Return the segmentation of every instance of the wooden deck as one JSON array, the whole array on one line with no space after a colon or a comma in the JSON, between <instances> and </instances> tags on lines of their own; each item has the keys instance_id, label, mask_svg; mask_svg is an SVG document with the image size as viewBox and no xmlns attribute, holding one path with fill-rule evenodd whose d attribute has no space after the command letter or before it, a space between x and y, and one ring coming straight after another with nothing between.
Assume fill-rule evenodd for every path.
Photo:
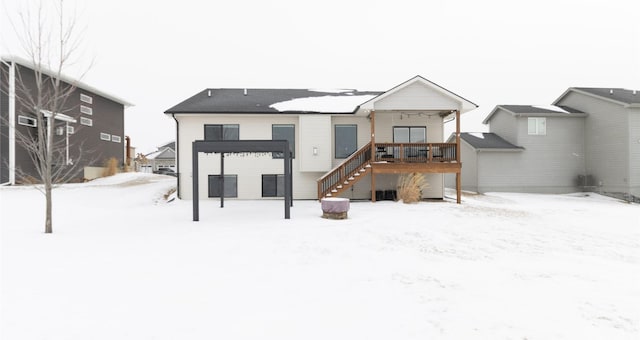
<instances>
[{"instance_id":1,"label":"wooden deck","mask_svg":"<svg viewBox=\"0 0 640 340\"><path fill-rule=\"evenodd\" d=\"M318 199L325 197L334 197L339 195L368 174L400 174L417 172L422 173L455 173L460 174L461 166L456 153L457 147L456 143L376 143L373 149L369 143L358 150L340 165L318 180Z\"/></svg>"}]
</instances>

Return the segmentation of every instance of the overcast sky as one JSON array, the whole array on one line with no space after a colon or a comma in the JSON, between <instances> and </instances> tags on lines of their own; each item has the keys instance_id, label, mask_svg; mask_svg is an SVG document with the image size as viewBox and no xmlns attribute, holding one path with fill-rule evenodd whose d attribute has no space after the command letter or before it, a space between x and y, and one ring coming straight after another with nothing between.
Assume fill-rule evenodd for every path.
<instances>
[{"instance_id":1,"label":"overcast sky","mask_svg":"<svg viewBox=\"0 0 640 340\"><path fill-rule=\"evenodd\" d=\"M549 104L571 86L640 88L640 24L637 0L501 1L494 0L380 1L325 0L321 1L284 0L205 1L65 0L66 6L75 7L84 30L83 61L96 60L82 81L135 104L126 110L126 131L139 151L149 152L159 145L175 138L175 123L163 114L165 110L208 87L269 88L354 88L362 90L386 90L416 75L420 75L478 104L480 108L462 116L463 131L488 131L481 121L496 104ZM0 54L22 54L13 37L14 31L9 23L24 0L0 0L2 4L0 19Z\"/></svg>"}]
</instances>

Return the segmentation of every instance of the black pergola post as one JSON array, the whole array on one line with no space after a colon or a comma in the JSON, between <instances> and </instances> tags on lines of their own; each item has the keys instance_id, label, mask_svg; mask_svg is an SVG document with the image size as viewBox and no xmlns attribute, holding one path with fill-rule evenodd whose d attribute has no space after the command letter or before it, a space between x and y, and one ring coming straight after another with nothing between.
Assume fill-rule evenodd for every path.
<instances>
[{"instance_id":1,"label":"black pergola post","mask_svg":"<svg viewBox=\"0 0 640 340\"><path fill-rule=\"evenodd\" d=\"M224 197L225 193L224 186L224 153L221 153L220 162L220 189L220 207L223 208L224 206Z\"/></svg>"},{"instance_id":2,"label":"black pergola post","mask_svg":"<svg viewBox=\"0 0 640 340\"><path fill-rule=\"evenodd\" d=\"M290 219L290 207L293 206L292 193L292 157L288 140L244 140L222 141L203 141L201 140L192 142L192 167L193 207L193 221L199 221L199 179L198 172L200 152L221 154L221 181L221 195L220 200L221 204L221 208L224 207L224 153L239 152L278 152L284 155L283 163L285 180L285 188L284 207L285 219Z\"/></svg>"},{"instance_id":3,"label":"black pergola post","mask_svg":"<svg viewBox=\"0 0 640 340\"><path fill-rule=\"evenodd\" d=\"M196 142L194 141L192 144L192 194L194 203L193 206L193 221L199 221L199 204L196 203L199 201L198 178L198 160L199 154Z\"/></svg>"}]
</instances>

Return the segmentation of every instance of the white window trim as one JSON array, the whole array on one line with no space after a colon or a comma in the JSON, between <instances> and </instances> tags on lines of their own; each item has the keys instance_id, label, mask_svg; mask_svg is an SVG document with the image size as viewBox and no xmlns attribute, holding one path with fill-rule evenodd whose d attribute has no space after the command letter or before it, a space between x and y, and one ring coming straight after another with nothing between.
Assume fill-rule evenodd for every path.
<instances>
[{"instance_id":1,"label":"white window trim","mask_svg":"<svg viewBox=\"0 0 640 340\"><path fill-rule=\"evenodd\" d=\"M81 93L80 96L80 100L83 102L90 104L92 104L93 100L93 98L91 96L84 94Z\"/></svg>"},{"instance_id":2,"label":"white window trim","mask_svg":"<svg viewBox=\"0 0 640 340\"><path fill-rule=\"evenodd\" d=\"M21 125L31 127L37 127L37 120L34 118L29 117L21 115L18 115L18 124ZM33 123L21 122L21 120L27 120L31 122Z\"/></svg>"},{"instance_id":3,"label":"white window trim","mask_svg":"<svg viewBox=\"0 0 640 340\"><path fill-rule=\"evenodd\" d=\"M106 133L102 133L101 131L100 135L100 139L104 141L110 141L111 139L111 135Z\"/></svg>"},{"instance_id":4,"label":"white window trim","mask_svg":"<svg viewBox=\"0 0 640 340\"><path fill-rule=\"evenodd\" d=\"M67 134L73 134L75 133L75 129L74 126L68 125L67 126Z\"/></svg>"},{"instance_id":5,"label":"white window trim","mask_svg":"<svg viewBox=\"0 0 640 340\"><path fill-rule=\"evenodd\" d=\"M111 135L111 141L113 142L120 143L121 141L121 137L117 135Z\"/></svg>"},{"instance_id":6,"label":"white window trim","mask_svg":"<svg viewBox=\"0 0 640 340\"><path fill-rule=\"evenodd\" d=\"M81 105L80 106L80 112L84 114L91 115L93 114L92 108L87 106Z\"/></svg>"},{"instance_id":7,"label":"white window trim","mask_svg":"<svg viewBox=\"0 0 640 340\"><path fill-rule=\"evenodd\" d=\"M92 119L83 117L80 117L80 124L87 126L93 126L93 122Z\"/></svg>"}]
</instances>

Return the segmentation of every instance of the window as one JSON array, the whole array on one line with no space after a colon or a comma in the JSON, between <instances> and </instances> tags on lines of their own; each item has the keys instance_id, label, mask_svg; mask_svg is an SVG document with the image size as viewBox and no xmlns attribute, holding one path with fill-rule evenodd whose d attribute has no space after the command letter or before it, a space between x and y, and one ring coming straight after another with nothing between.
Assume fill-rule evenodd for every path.
<instances>
[{"instance_id":1,"label":"window","mask_svg":"<svg viewBox=\"0 0 640 340\"><path fill-rule=\"evenodd\" d=\"M111 137L111 141L113 142L120 143L121 141L121 137L116 135L112 135Z\"/></svg>"},{"instance_id":2,"label":"window","mask_svg":"<svg viewBox=\"0 0 640 340\"><path fill-rule=\"evenodd\" d=\"M272 127L272 140L287 140L289 143L290 150L292 154L292 158L295 158L295 126L292 124L273 124ZM273 158L284 158L284 155L280 152L273 152L272 155Z\"/></svg>"},{"instance_id":3,"label":"window","mask_svg":"<svg viewBox=\"0 0 640 340\"><path fill-rule=\"evenodd\" d=\"M393 127L393 137L394 143L426 143L426 127L422 126L411 126L409 127Z\"/></svg>"},{"instance_id":4,"label":"window","mask_svg":"<svg viewBox=\"0 0 640 340\"><path fill-rule=\"evenodd\" d=\"M92 119L86 118L84 117L80 117L80 124L88 126L92 126Z\"/></svg>"},{"instance_id":5,"label":"window","mask_svg":"<svg viewBox=\"0 0 640 340\"><path fill-rule=\"evenodd\" d=\"M357 150L357 125L335 125L335 158L346 158L352 154Z\"/></svg>"},{"instance_id":6,"label":"window","mask_svg":"<svg viewBox=\"0 0 640 340\"><path fill-rule=\"evenodd\" d=\"M80 109L81 113L89 115L91 115L93 114L92 109L91 107L83 106L85 105L80 105Z\"/></svg>"},{"instance_id":7,"label":"window","mask_svg":"<svg viewBox=\"0 0 640 340\"><path fill-rule=\"evenodd\" d=\"M237 197L237 175L224 175L224 197ZM220 197L221 193L221 175L208 175L208 197Z\"/></svg>"},{"instance_id":8,"label":"window","mask_svg":"<svg viewBox=\"0 0 640 340\"><path fill-rule=\"evenodd\" d=\"M37 122L35 118L26 117L26 116L19 115L18 118L18 124L21 125L32 127L36 127L37 126Z\"/></svg>"},{"instance_id":9,"label":"window","mask_svg":"<svg viewBox=\"0 0 640 340\"><path fill-rule=\"evenodd\" d=\"M68 125L67 128L67 134L72 134L76 131L75 130L74 126L72 126Z\"/></svg>"},{"instance_id":10,"label":"window","mask_svg":"<svg viewBox=\"0 0 640 340\"><path fill-rule=\"evenodd\" d=\"M84 94L80 94L80 100L83 102L90 104L92 104L92 97Z\"/></svg>"},{"instance_id":11,"label":"window","mask_svg":"<svg viewBox=\"0 0 640 340\"><path fill-rule=\"evenodd\" d=\"M262 197L284 197L284 175L268 174L270 175L262 175Z\"/></svg>"},{"instance_id":12,"label":"window","mask_svg":"<svg viewBox=\"0 0 640 340\"><path fill-rule=\"evenodd\" d=\"M106 133L100 133L100 139L106 141L110 141L111 139L111 135Z\"/></svg>"},{"instance_id":13,"label":"window","mask_svg":"<svg viewBox=\"0 0 640 340\"><path fill-rule=\"evenodd\" d=\"M529 118L528 119L528 134L531 135L546 135L546 118L544 117L531 117Z\"/></svg>"},{"instance_id":14,"label":"window","mask_svg":"<svg viewBox=\"0 0 640 340\"><path fill-rule=\"evenodd\" d=\"M205 140L211 141L228 140L239 140L239 125L235 124L223 124L225 125L218 124L212 125L207 124L204 128L204 132Z\"/></svg>"}]
</instances>

